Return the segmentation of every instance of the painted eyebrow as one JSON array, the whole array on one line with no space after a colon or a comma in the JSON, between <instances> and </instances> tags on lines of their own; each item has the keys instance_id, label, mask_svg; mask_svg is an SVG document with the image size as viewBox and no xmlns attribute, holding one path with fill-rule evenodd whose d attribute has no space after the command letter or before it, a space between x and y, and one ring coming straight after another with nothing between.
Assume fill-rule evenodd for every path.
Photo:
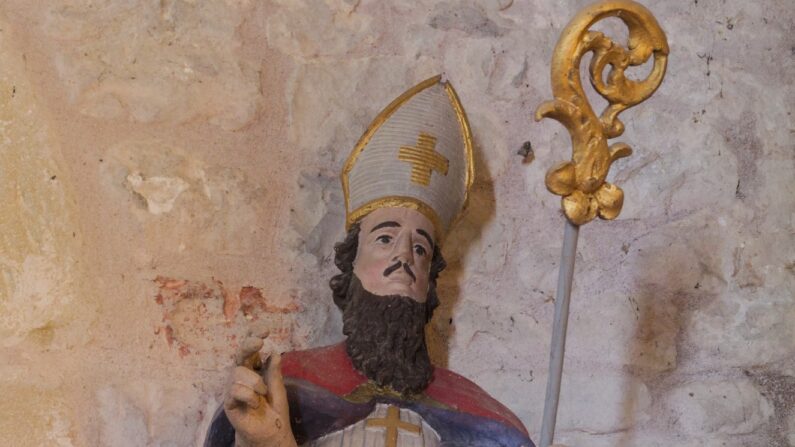
<instances>
[{"instance_id":1,"label":"painted eyebrow","mask_svg":"<svg viewBox=\"0 0 795 447\"><path fill-rule=\"evenodd\" d=\"M416 232L427 239L429 243L433 250L434 245L433 241L431 237L425 230L421 229L417 229Z\"/></svg>"},{"instance_id":2,"label":"painted eyebrow","mask_svg":"<svg viewBox=\"0 0 795 447\"><path fill-rule=\"evenodd\" d=\"M392 221L386 221L377 225L371 229L371 233L379 229L387 227L401 227L401 226L398 222Z\"/></svg>"}]
</instances>

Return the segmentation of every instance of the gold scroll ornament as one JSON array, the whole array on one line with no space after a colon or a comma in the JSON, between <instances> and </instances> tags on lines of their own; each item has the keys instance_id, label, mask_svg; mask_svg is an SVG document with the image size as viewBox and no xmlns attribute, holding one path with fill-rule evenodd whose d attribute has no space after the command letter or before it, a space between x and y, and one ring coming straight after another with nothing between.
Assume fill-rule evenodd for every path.
<instances>
[{"instance_id":1,"label":"gold scroll ornament","mask_svg":"<svg viewBox=\"0 0 795 447\"><path fill-rule=\"evenodd\" d=\"M608 146L607 140L622 135L625 125L617 118L620 112L649 98L660 85L664 76L669 50L666 37L653 15L643 6L630 0L606 0L586 7L574 17L563 31L554 51L551 70L552 91L555 99L541 104L536 111L535 119L552 118L562 123L570 133L573 147L573 160L557 164L547 172L545 182L550 192L562 196L562 206L566 216L572 224L583 225L598 216L609 220L619 216L623 203L623 190L605 180L611 164L616 160L630 155L632 151L626 143L616 143ZM596 91L610 103L598 118L587 100L580 78L580 61L587 52L593 52L589 69L590 81ZM623 48L601 33L589 30L594 23L609 17L618 17L628 26L629 36L627 48ZM641 81L629 80L625 75L626 68L644 64L652 55L654 59L653 68L647 78ZM610 69L605 80L602 75L609 64Z\"/></svg>"}]
</instances>

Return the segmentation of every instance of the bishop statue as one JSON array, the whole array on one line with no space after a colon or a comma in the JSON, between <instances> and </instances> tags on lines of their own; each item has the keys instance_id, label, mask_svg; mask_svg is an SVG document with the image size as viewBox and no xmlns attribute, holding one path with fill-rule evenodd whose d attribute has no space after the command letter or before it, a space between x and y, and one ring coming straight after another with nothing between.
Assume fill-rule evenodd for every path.
<instances>
[{"instance_id":1,"label":"bishop statue","mask_svg":"<svg viewBox=\"0 0 795 447\"><path fill-rule=\"evenodd\" d=\"M342 312L345 340L339 344L283 354L260 355L261 339L246 343L223 404L207 434L206 446L291 447L295 446L330 447L436 447L534 447L524 426L514 414L472 382L453 372L430 364L424 330L440 300L436 291L437 278L446 265L441 251L445 236L465 206L474 177L472 138L465 112L451 84L435 76L411 88L382 110L359 140L342 168L341 179L345 199L347 236L335 246L335 263L341 272L329 281L334 302Z\"/></svg>"}]
</instances>

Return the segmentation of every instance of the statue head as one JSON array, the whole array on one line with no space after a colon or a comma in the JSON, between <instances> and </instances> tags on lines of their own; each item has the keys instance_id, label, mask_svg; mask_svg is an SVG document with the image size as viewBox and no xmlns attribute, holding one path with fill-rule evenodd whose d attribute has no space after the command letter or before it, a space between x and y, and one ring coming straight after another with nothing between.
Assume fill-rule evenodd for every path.
<instances>
[{"instance_id":1,"label":"statue head","mask_svg":"<svg viewBox=\"0 0 795 447\"><path fill-rule=\"evenodd\" d=\"M431 259L436 245L434 241L434 230L430 221L422 214L412 209L395 207L376 209L361 220L357 251L353 272L366 290L377 295L396 295L407 296L419 302L425 302L427 297Z\"/></svg>"},{"instance_id":2,"label":"statue head","mask_svg":"<svg viewBox=\"0 0 795 447\"><path fill-rule=\"evenodd\" d=\"M346 348L354 366L378 385L406 394L418 393L429 383L433 370L425 342L424 329L439 301L436 291L436 283L439 273L447 266L433 238L428 220L416 211L404 208L383 208L375 211L351 226L344 240L335 246L335 263L341 272L330 280L335 303L343 313L343 333L347 336Z\"/></svg>"},{"instance_id":3,"label":"statue head","mask_svg":"<svg viewBox=\"0 0 795 447\"><path fill-rule=\"evenodd\" d=\"M426 310L426 321L430 319L434 310L439 304L436 288L438 275L447 267L440 248L429 229L431 223L419 212L404 208L384 208L375 211L349 228L345 239L335 245L335 264L341 273L333 277L330 283L335 304L344 312L350 297L349 291L354 275L364 289L374 295L385 296L393 295L404 296L423 304ZM411 253L405 253L410 247Z\"/></svg>"},{"instance_id":4,"label":"statue head","mask_svg":"<svg viewBox=\"0 0 795 447\"><path fill-rule=\"evenodd\" d=\"M346 208L347 237L335 247L335 263L342 272L330 281L336 305L343 311L343 331L347 336L346 347L355 367L381 386L388 386L402 393L418 392L426 386L431 377L432 371L425 344L424 327L439 303L436 293L436 279L445 266L440 250L445 234L465 205L473 179L472 140L465 114L451 85L437 76L421 83L405 92L382 111L362 136L346 162L341 176Z\"/></svg>"}]
</instances>

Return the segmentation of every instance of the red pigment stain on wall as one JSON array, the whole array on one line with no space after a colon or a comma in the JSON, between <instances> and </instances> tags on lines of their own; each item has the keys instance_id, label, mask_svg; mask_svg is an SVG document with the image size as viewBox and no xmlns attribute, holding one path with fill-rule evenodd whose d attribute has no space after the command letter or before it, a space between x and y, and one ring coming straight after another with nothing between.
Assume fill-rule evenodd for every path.
<instances>
[{"instance_id":1,"label":"red pigment stain on wall","mask_svg":"<svg viewBox=\"0 0 795 447\"><path fill-rule=\"evenodd\" d=\"M184 357L218 341L235 350L239 339L246 334L238 334L245 329L246 322L267 318L277 318L268 338L278 341L290 340L291 332L291 319L286 319L288 324L278 324L288 315L302 311L296 297L290 297L288 303L279 305L269 301L259 287L245 286L239 289L226 287L221 280L213 278L211 283L159 276L153 280L158 286L158 292L154 299L163 309L161 324L155 328L154 333L158 335L162 333L168 345L176 348L180 356ZM208 346L214 352L219 350L219 346Z\"/></svg>"},{"instance_id":2,"label":"red pigment stain on wall","mask_svg":"<svg viewBox=\"0 0 795 447\"><path fill-rule=\"evenodd\" d=\"M238 294L239 299L237 300L240 304L243 314L247 316L253 316L260 312L269 313L279 313L281 314L292 313L300 311L300 307L297 303L292 302L282 307L269 304L262 294L261 289L250 286L244 286Z\"/></svg>"}]
</instances>

